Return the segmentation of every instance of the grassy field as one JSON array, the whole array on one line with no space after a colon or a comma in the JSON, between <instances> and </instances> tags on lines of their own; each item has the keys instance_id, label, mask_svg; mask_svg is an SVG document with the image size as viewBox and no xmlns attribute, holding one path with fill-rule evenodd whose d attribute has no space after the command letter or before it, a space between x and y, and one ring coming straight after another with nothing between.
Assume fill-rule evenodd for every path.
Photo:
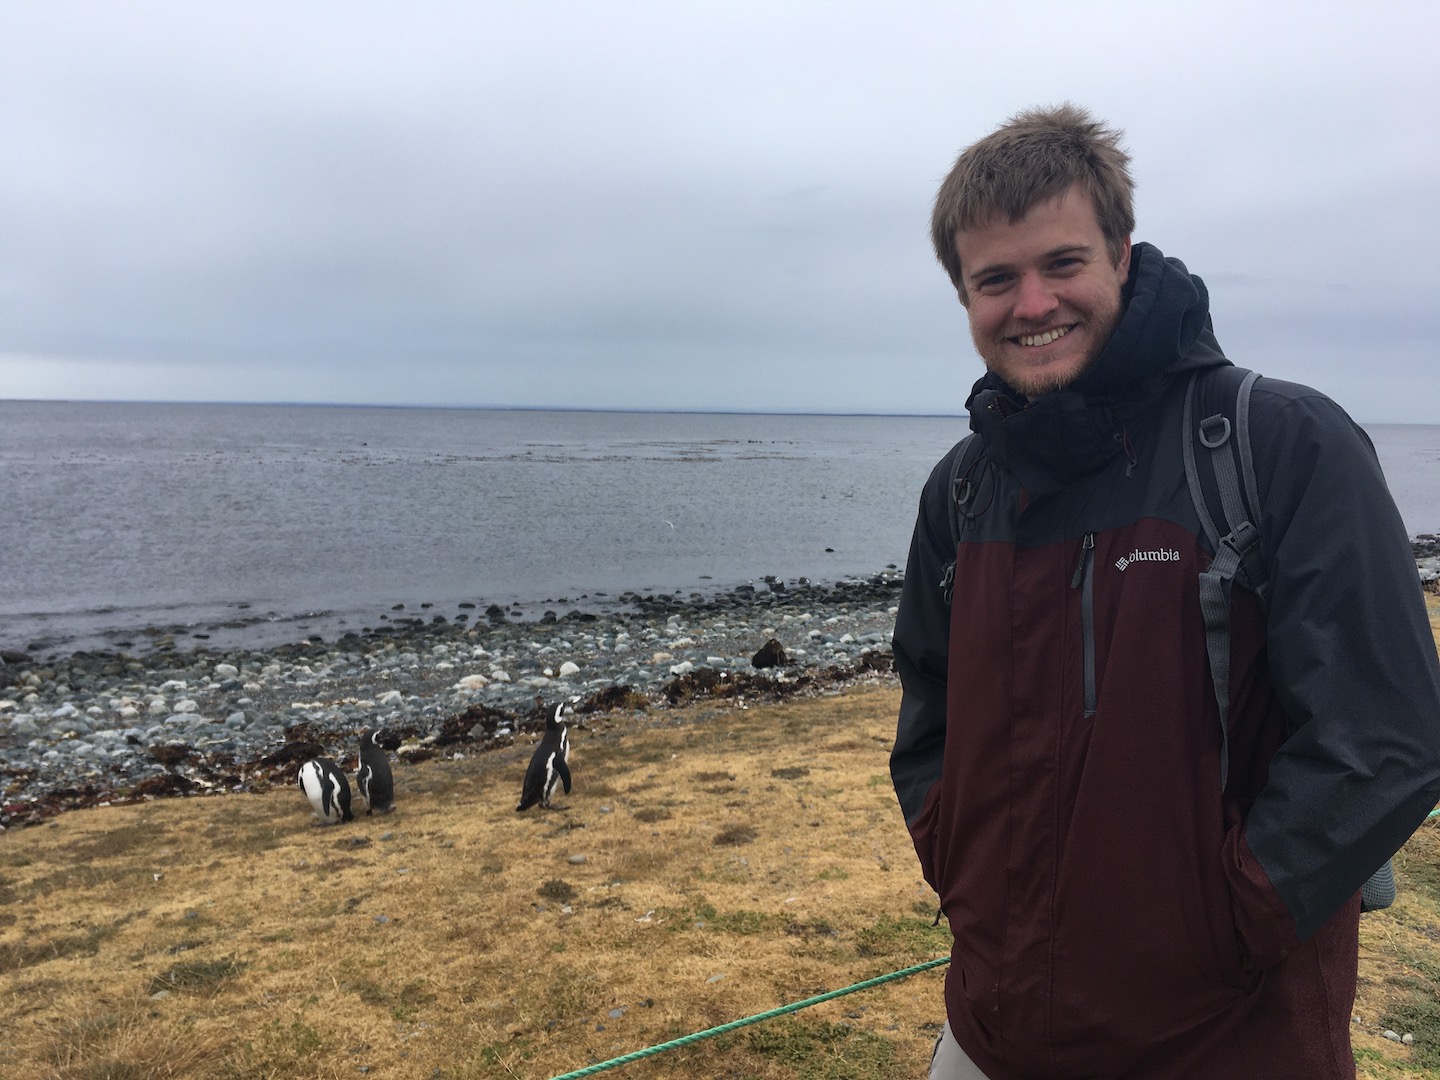
<instances>
[{"instance_id":1,"label":"grassy field","mask_svg":"<svg viewBox=\"0 0 1440 1080\"><path fill-rule=\"evenodd\" d=\"M946 954L949 943L902 826L885 769L899 691L873 684L837 695L741 709L708 707L593 719L573 736L576 791L557 810L513 813L529 747L397 768L397 812L332 828L316 828L297 788L78 811L0 839L0 1076L73 1080L290 1077L544 1078ZM618 1077L920 1077L941 1019L943 967L601 1074ZM1364 917L1355 1045L1364 1078L1440 1077L1440 829L1424 827L1396 860L1402 893L1394 909ZM1415 1035L1412 1047L1380 1037L1384 1028Z\"/></svg>"}]
</instances>

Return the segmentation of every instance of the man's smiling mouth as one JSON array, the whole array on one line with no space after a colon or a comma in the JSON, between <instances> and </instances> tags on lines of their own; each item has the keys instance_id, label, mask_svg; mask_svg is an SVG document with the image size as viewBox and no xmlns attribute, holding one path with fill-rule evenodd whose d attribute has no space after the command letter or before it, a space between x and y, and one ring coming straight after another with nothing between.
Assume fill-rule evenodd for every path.
<instances>
[{"instance_id":1,"label":"man's smiling mouth","mask_svg":"<svg viewBox=\"0 0 1440 1080\"><path fill-rule=\"evenodd\" d=\"M1073 328L1074 324L1054 329L1036 335L1020 336L1014 339L1022 346L1035 347L1047 345L1059 339Z\"/></svg>"}]
</instances>

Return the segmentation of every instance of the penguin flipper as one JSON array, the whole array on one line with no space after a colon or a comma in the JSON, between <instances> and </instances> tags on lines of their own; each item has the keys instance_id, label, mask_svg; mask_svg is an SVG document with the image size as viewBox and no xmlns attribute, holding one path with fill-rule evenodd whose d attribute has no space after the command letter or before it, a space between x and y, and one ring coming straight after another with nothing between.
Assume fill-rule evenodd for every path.
<instances>
[{"instance_id":1,"label":"penguin flipper","mask_svg":"<svg viewBox=\"0 0 1440 1080\"><path fill-rule=\"evenodd\" d=\"M572 790L571 776L567 763L563 757L557 754L554 763L554 767L562 782L564 792L568 795Z\"/></svg>"},{"instance_id":2,"label":"penguin flipper","mask_svg":"<svg viewBox=\"0 0 1440 1080\"><path fill-rule=\"evenodd\" d=\"M543 786L528 774L522 789L522 794L519 802L515 809L519 812L523 812L540 801L543 793Z\"/></svg>"},{"instance_id":3,"label":"penguin flipper","mask_svg":"<svg viewBox=\"0 0 1440 1080\"><path fill-rule=\"evenodd\" d=\"M339 794L338 804L341 812L340 823L354 821L354 816L351 806L351 793L348 782L343 773L336 770L336 776L338 780Z\"/></svg>"}]
</instances>

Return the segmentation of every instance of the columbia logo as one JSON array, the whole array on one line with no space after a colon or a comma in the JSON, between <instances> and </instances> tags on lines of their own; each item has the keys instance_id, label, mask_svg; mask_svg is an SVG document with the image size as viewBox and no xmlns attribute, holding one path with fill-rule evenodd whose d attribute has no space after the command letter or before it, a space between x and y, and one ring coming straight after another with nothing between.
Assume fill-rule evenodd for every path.
<instances>
[{"instance_id":1,"label":"columbia logo","mask_svg":"<svg viewBox=\"0 0 1440 1080\"><path fill-rule=\"evenodd\" d=\"M1179 561L1179 553L1175 550L1159 550L1143 551L1135 550L1127 556L1123 556L1115 562L1115 566L1122 572L1132 563L1143 561Z\"/></svg>"}]
</instances>

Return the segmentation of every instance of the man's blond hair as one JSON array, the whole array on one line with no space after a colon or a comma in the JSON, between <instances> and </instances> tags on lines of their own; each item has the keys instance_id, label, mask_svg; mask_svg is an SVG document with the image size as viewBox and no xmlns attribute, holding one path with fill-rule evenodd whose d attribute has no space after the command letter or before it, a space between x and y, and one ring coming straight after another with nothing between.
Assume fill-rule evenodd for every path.
<instances>
[{"instance_id":1,"label":"man's blond hair","mask_svg":"<svg viewBox=\"0 0 1440 1080\"><path fill-rule=\"evenodd\" d=\"M931 232L935 252L955 286L963 303L968 301L955 240L955 234L999 221L1019 222L1036 204L1058 198L1077 183L1091 200L1113 264L1118 265L1134 225L1129 157L1120 144L1122 132L1096 121L1086 110L1068 102L1056 107L1028 109L1017 114L1000 127L962 151L937 193L932 214Z\"/></svg>"}]
</instances>

